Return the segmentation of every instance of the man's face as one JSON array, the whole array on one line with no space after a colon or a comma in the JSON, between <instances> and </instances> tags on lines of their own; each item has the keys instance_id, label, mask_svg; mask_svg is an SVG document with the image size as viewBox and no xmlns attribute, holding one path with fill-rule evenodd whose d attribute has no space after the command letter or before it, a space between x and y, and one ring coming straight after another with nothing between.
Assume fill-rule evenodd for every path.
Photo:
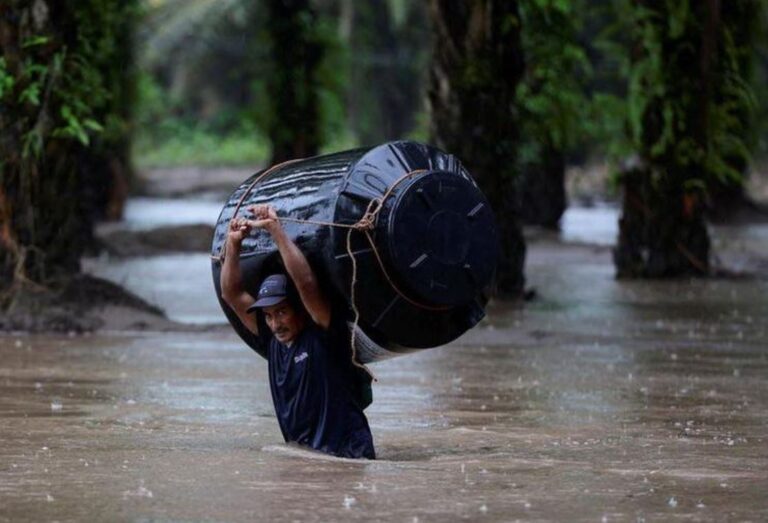
<instances>
[{"instance_id":1,"label":"man's face","mask_svg":"<svg viewBox=\"0 0 768 523\"><path fill-rule=\"evenodd\" d=\"M304 321L302 316L296 312L286 299L275 305L262 308L267 325L274 335L277 340L283 344L290 345L300 333L304 326Z\"/></svg>"}]
</instances>

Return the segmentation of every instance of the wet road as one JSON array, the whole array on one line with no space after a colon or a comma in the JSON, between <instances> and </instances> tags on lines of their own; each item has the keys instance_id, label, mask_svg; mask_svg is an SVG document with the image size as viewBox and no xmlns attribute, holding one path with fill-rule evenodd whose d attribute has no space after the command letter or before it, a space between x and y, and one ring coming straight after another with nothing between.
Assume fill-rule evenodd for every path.
<instances>
[{"instance_id":1,"label":"wet road","mask_svg":"<svg viewBox=\"0 0 768 523\"><path fill-rule=\"evenodd\" d=\"M768 282L732 281L658 283L614 281L610 260L556 258L556 251L533 247L527 276L542 297L522 310L493 306L490 319L454 344L374 365L379 379L368 413L380 459L371 463L328 458L282 444L270 400L264 363L229 332L95 335L86 337L0 337L0 521L38 520L79 521L293 521L455 521L567 520L572 521L767 520L768 508Z\"/></svg>"}]
</instances>

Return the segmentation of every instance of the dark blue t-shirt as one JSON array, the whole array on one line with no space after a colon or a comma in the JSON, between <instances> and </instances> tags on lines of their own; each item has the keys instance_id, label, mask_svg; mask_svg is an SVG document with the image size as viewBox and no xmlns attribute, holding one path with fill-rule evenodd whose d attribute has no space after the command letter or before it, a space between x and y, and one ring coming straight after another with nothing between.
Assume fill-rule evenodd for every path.
<instances>
[{"instance_id":1,"label":"dark blue t-shirt","mask_svg":"<svg viewBox=\"0 0 768 523\"><path fill-rule=\"evenodd\" d=\"M346 328L335 322L330 329L325 330L310 322L289 347L276 340L270 333L262 339L267 343L270 386L278 422L286 442L296 442L341 457L375 459L375 454L371 433L367 419L354 397L354 389L357 379L356 368L352 365Z\"/></svg>"}]
</instances>

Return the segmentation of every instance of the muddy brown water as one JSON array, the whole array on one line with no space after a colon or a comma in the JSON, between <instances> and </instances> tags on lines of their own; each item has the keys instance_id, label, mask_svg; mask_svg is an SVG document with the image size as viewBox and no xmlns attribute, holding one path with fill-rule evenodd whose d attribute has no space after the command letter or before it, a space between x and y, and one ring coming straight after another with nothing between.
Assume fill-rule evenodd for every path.
<instances>
[{"instance_id":1,"label":"muddy brown water","mask_svg":"<svg viewBox=\"0 0 768 523\"><path fill-rule=\"evenodd\" d=\"M0 336L0 521L471 521L556 520L565 521L768 520L768 281L616 282L609 260L586 257L572 264L552 250L533 248L527 275L542 297L521 310L494 304L488 321L451 345L376 364L375 403L367 410L379 457L375 462L334 459L283 444L271 407L265 363L227 330L198 333L110 333L82 337Z\"/></svg>"}]
</instances>

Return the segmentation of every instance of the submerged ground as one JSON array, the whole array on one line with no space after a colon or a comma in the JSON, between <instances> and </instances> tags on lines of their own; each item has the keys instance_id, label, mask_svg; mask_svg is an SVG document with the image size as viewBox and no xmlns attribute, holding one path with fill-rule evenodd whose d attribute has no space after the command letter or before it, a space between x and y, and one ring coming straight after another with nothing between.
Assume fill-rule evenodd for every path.
<instances>
[{"instance_id":1,"label":"submerged ground","mask_svg":"<svg viewBox=\"0 0 768 523\"><path fill-rule=\"evenodd\" d=\"M768 281L761 278L659 283L615 281L608 247L613 233L597 215L605 209L568 214L563 238L531 233L527 277L539 297L521 310L493 303L486 321L453 344L373 365L379 379L368 413L379 457L375 462L332 459L283 444L273 415L265 364L225 326L194 332L105 332L88 336L0 336L0 520L269 521L454 521L561 520L565 521L766 520L768 509ZM206 255L177 255L89 262L90 270L120 282L167 309L172 319L196 323L222 321L211 288ZM767 245L764 227L716 231L716 242L729 244L730 261L746 260L753 270ZM574 245L586 239L603 246Z\"/></svg>"},{"instance_id":2,"label":"submerged ground","mask_svg":"<svg viewBox=\"0 0 768 523\"><path fill-rule=\"evenodd\" d=\"M226 329L200 333L99 334L88 337L1 337L0 347L0 520L378 520L413 521L545 519L573 520L766 519L768 482L767 284L753 281L719 281L653 285L615 282L610 264L584 263L565 265L543 247L528 274L542 297L522 311L493 306L489 321L456 343L376 365L375 403L368 411L380 459L373 463L329 459L283 445L272 413L264 363Z\"/></svg>"}]
</instances>

